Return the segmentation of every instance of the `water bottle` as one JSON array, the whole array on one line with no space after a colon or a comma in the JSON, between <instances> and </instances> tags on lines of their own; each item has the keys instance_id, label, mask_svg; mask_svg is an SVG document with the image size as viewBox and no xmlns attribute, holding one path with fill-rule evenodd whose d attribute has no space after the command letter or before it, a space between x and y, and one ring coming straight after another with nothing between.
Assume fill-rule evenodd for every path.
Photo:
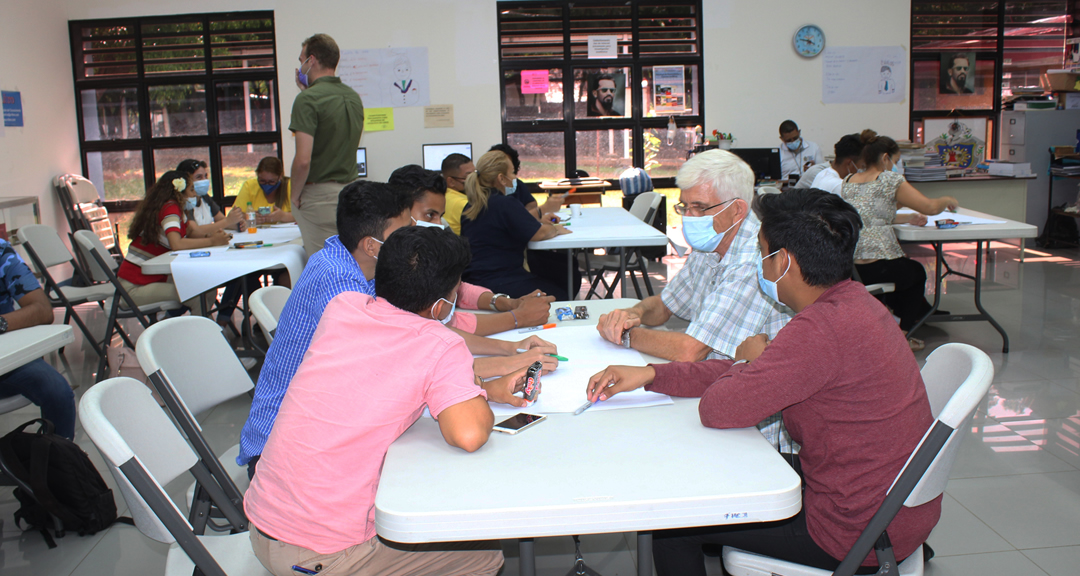
<instances>
[{"instance_id":1,"label":"water bottle","mask_svg":"<svg viewBox=\"0 0 1080 576\"><path fill-rule=\"evenodd\" d=\"M248 202L246 207L247 225L247 229L248 233L253 234L257 232L256 215L251 202Z\"/></svg>"}]
</instances>

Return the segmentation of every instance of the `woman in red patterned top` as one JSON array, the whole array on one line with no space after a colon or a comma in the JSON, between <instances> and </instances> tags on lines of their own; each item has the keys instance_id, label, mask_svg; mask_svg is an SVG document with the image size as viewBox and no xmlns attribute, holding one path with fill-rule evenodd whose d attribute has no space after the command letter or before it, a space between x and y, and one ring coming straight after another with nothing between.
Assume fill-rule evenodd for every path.
<instances>
[{"instance_id":1,"label":"woman in red patterned top","mask_svg":"<svg viewBox=\"0 0 1080 576\"><path fill-rule=\"evenodd\" d=\"M186 190L192 185L189 177L182 172L168 171L149 189L134 216L129 231L129 237L132 241L118 272L120 281L137 305L179 299L175 286L168 275L148 275L143 273L141 267L144 262L172 250L184 250L226 245L232 237L219 229L207 238L188 238L183 206ZM197 313L201 313L201 306L197 297L183 303Z\"/></svg>"}]
</instances>

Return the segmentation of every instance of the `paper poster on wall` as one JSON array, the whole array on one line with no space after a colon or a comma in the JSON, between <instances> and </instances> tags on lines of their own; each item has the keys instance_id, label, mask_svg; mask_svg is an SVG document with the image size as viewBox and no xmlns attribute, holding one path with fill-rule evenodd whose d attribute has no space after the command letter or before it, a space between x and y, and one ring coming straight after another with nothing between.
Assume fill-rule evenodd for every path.
<instances>
[{"instance_id":1,"label":"paper poster on wall","mask_svg":"<svg viewBox=\"0 0 1080 576\"><path fill-rule=\"evenodd\" d=\"M342 50L337 72L343 82L358 92L366 108L425 106L430 104L430 92L427 47L360 50Z\"/></svg>"},{"instance_id":2,"label":"paper poster on wall","mask_svg":"<svg viewBox=\"0 0 1080 576\"><path fill-rule=\"evenodd\" d=\"M14 91L2 91L0 94L0 99L2 99L2 105L4 122L4 126L15 127L23 127L23 111L21 101L21 93Z\"/></svg>"},{"instance_id":3,"label":"paper poster on wall","mask_svg":"<svg viewBox=\"0 0 1080 576\"><path fill-rule=\"evenodd\" d=\"M907 69L905 49L901 46L873 46L869 47L827 47L823 53L822 66L823 79L822 86L822 101L826 104L851 103L896 103L904 101L907 93L906 82Z\"/></svg>"},{"instance_id":4,"label":"paper poster on wall","mask_svg":"<svg viewBox=\"0 0 1080 576\"><path fill-rule=\"evenodd\" d=\"M523 70L520 72L521 78L521 94L546 94L549 89L549 72L546 70Z\"/></svg>"},{"instance_id":5,"label":"paper poster on wall","mask_svg":"<svg viewBox=\"0 0 1080 576\"><path fill-rule=\"evenodd\" d=\"M606 59L618 57L618 36L614 35L590 35L587 40L588 44L588 59Z\"/></svg>"},{"instance_id":6,"label":"paper poster on wall","mask_svg":"<svg viewBox=\"0 0 1080 576\"><path fill-rule=\"evenodd\" d=\"M394 109L391 107L383 107L379 108L365 108L364 113L364 132L385 131L390 131L394 130Z\"/></svg>"},{"instance_id":7,"label":"paper poster on wall","mask_svg":"<svg viewBox=\"0 0 1080 576\"><path fill-rule=\"evenodd\" d=\"M652 93L654 109L657 115L663 115L684 112L686 108L685 103L685 85L684 66L653 66L653 88Z\"/></svg>"},{"instance_id":8,"label":"paper poster on wall","mask_svg":"<svg viewBox=\"0 0 1080 576\"><path fill-rule=\"evenodd\" d=\"M452 104L444 105L433 105L424 107L424 128L446 128L454 126L454 113Z\"/></svg>"}]
</instances>

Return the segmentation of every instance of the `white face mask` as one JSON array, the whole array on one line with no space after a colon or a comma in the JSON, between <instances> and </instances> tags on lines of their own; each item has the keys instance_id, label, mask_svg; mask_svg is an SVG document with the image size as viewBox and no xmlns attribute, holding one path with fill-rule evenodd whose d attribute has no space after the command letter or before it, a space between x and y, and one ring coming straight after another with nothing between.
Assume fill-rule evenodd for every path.
<instances>
[{"instance_id":1,"label":"white face mask","mask_svg":"<svg viewBox=\"0 0 1080 576\"><path fill-rule=\"evenodd\" d=\"M433 227L443 229L447 227L442 224L438 224L425 221L421 220L417 220L413 218L414 225L420 227Z\"/></svg>"},{"instance_id":2,"label":"white face mask","mask_svg":"<svg viewBox=\"0 0 1080 576\"><path fill-rule=\"evenodd\" d=\"M372 241L373 240L379 244L380 246L384 244L384 242L379 240L372 237ZM378 260L378 256L373 256L373 257L376 261Z\"/></svg>"},{"instance_id":3,"label":"white face mask","mask_svg":"<svg viewBox=\"0 0 1080 576\"><path fill-rule=\"evenodd\" d=\"M456 296L455 301L451 302L445 298L441 298L433 304L431 310L431 314L432 318L437 320L444 325L448 324L452 319L454 315L456 308ZM438 305L439 301L444 301L451 304L451 309L449 313L445 318L441 319L436 318L435 311L435 307Z\"/></svg>"}]
</instances>

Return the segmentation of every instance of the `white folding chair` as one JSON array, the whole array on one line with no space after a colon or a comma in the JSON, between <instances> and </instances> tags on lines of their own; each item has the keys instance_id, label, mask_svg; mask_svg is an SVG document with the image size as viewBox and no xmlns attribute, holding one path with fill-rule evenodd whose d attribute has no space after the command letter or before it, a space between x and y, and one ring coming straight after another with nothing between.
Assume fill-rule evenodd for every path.
<instances>
[{"instance_id":1,"label":"white folding chair","mask_svg":"<svg viewBox=\"0 0 1080 576\"><path fill-rule=\"evenodd\" d=\"M108 346L108 342L101 343L92 335L74 307L85 303L96 302L104 309L104 302L114 295L115 289L110 283L94 284L84 287L68 286L60 286L51 275L48 268L68 263L77 274L86 277L85 273L63 243L58 233L51 227L39 224L20 226L17 235L36 269L44 281L46 294L53 307L65 307L65 324L73 320L97 354L103 355ZM128 345L133 347L125 331L118 330Z\"/></svg>"},{"instance_id":2,"label":"white folding chair","mask_svg":"<svg viewBox=\"0 0 1080 576\"><path fill-rule=\"evenodd\" d=\"M108 361L105 351L111 343L115 330L120 332L125 342L130 346L132 341L121 328L118 319L127 318L136 318L145 328L156 322L159 312L183 308L182 302L176 301L163 301L146 304L141 306L137 305L120 282L116 274L119 266L94 232L87 230L78 230L73 236L88 265L87 271L94 282L109 282L114 290L111 300L106 303L106 307L110 310L97 373L97 381L106 377L105 369Z\"/></svg>"},{"instance_id":3,"label":"white folding chair","mask_svg":"<svg viewBox=\"0 0 1080 576\"><path fill-rule=\"evenodd\" d=\"M204 463L191 448L142 383L130 378L112 378L95 385L84 394L79 404L79 416L86 433L98 448L115 479L137 528L145 535L157 541L170 544L165 567L165 576L191 576L197 568L204 576L261 576L269 574L254 555L246 532L224 535L203 536L198 534L163 488L186 471L211 489L215 502L230 510L231 503L209 475Z\"/></svg>"},{"instance_id":4,"label":"white folding chair","mask_svg":"<svg viewBox=\"0 0 1080 576\"><path fill-rule=\"evenodd\" d=\"M267 286L257 290L251 294L250 301L251 311L264 334L268 343L272 343L281 312L291 293L290 289L283 286Z\"/></svg>"},{"instance_id":5,"label":"white folding chair","mask_svg":"<svg viewBox=\"0 0 1080 576\"><path fill-rule=\"evenodd\" d=\"M620 270L625 269L633 285L638 299L642 299L643 295L634 273L639 271L649 297L654 294L648 274L647 263L639 248L622 248L618 256L608 256L597 260L594 266L590 266L588 252L586 252L586 269L592 277L590 289L584 299L588 299L597 293L598 287L603 286L606 291L604 298L612 298L616 287L622 278ZM629 213L645 223L651 226L663 197L659 192L643 192L636 196ZM616 272L616 277L609 286L604 276L608 272Z\"/></svg>"},{"instance_id":6,"label":"white folding chair","mask_svg":"<svg viewBox=\"0 0 1080 576\"><path fill-rule=\"evenodd\" d=\"M205 439L196 416L224 402L248 393L254 386L245 368L222 333L221 327L212 320L199 316L185 316L164 320L146 329L136 343L136 354L140 365L182 431L217 482L237 508L242 509L243 495L249 484L247 470L236 464L235 459L239 452L239 445L235 445L218 458ZM209 510L209 503L195 486L189 493L193 509L200 507ZM221 529L218 525L208 524L213 529Z\"/></svg>"},{"instance_id":7,"label":"white folding chair","mask_svg":"<svg viewBox=\"0 0 1080 576\"><path fill-rule=\"evenodd\" d=\"M723 566L733 576L829 576L851 576L874 548L881 569L876 574L894 576L923 575L924 560L921 546L897 566L886 529L902 506L915 507L931 501L943 493L960 445L969 429L972 416L989 389L994 373L992 362L984 352L967 344L951 343L937 348L928 358L921 372L925 383L932 414L935 419L887 492L884 500L837 569L833 572L787 562L729 547L723 549Z\"/></svg>"}]
</instances>

